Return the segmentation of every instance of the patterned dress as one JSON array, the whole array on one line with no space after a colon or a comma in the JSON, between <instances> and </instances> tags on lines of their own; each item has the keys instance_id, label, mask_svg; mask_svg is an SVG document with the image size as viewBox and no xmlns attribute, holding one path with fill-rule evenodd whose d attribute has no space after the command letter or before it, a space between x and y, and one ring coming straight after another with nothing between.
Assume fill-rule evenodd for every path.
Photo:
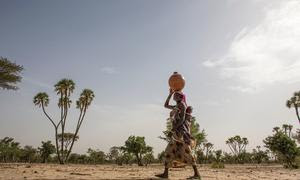
<instances>
[{"instance_id":1,"label":"patterned dress","mask_svg":"<svg viewBox=\"0 0 300 180\"><path fill-rule=\"evenodd\" d=\"M174 108L170 114L170 118L172 119L172 126L177 128L173 130L172 138L166 148L165 167L168 168L172 167L173 163L174 160L191 165L196 165L196 161L194 155L193 157L191 143L193 139L190 133L189 123L191 118L188 115L184 120L184 122L179 122L181 121L179 117L179 109L175 108ZM181 125L177 124L181 123Z\"/></svg>"}]
</instances>

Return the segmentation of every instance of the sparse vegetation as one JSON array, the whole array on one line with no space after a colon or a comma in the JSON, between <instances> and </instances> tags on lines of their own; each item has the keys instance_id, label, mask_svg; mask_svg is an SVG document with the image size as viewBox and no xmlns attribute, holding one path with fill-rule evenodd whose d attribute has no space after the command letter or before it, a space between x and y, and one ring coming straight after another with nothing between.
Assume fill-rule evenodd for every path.
<instances>
[{"instance_id":1,"label":"sparse vegetation","mask_svg":"<svg viewBox=\"0 0 300 180\"><path fill-rule=\"evenodd\" d=\"M201 160L200 163L211 163L210 168L225 168L225 164L246 163L256 164L267 163L283 163L286 168L297 168L299 165L300 149L292 138L296 136L293 132L285 131L285 125L281 128L275 127L273 130L274 134L264 139L265 147L269 149L264 150L258 145L251 153L246 151L245 146L249 143L247 138L242 138L238 135L230 138L225 142L229 142L233 145L231 147L234 151L230 153L224 152L221 150L214 150L212 143L206 142L202 144L202 149L198 150L196 155L198 160ZM130 136L125 142L124 146L113 146L107 154L103 151L90 148L88 149L86 154L81 154L71 153L68 162L78 164L104 164L111 163L120 165L137 163L140 166L155 163L163 163L165 154L163 150L155 159L153 152L153 148L147 145L144 137L136 136ZM50 141L43 141L41 147L36 148L29 146L20 147L19 143L12 138L7 137L0 140L0 161L3 162L47 162L49 163L58 161L58 155L54 156L53 154L56 148ZM64 134L73 137L73 133L66 133ZM293 136L289 137L289 134L294 134ZM64 138L67 140L72 138Z\"/></svg>"}]
</instances>

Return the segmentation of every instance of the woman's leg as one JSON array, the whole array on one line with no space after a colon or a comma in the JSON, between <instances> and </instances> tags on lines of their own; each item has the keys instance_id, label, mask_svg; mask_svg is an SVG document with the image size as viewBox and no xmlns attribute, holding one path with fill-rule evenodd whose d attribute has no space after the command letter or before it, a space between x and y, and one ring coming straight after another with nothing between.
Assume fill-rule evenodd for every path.
<instances>
[{"instance_id":1,"label":"woman's leg","mask_svg":"<svg viewBox=\"0 0 300 180\"><path fill-rule=\"evenodd\" d=\"M184 144L183 149L182 147L181 153L183 158L182 160L184 163L192 165L194 172L194 176L191 177L193 178L200 178L200 174L197 168L196 163L196 159L192 154L191 146L187 144Z\"/></svg>"},{"instance_id":2,"label":"woman's leg","mask_svg":"<svg viewBox=\"0 0 300 180\"><path fill-rule=\"evenodd\" d=\"M175 157L175 155L176 149L175 144L171 143L169 143L165 151L166 154L165 159L165 164L164 162L165 169L163 173L161 174L155 175L158 177L164 178L168 178L168 172L169 168L173 167L172 166L172 163Z\"/></svg>"}]
</instances>

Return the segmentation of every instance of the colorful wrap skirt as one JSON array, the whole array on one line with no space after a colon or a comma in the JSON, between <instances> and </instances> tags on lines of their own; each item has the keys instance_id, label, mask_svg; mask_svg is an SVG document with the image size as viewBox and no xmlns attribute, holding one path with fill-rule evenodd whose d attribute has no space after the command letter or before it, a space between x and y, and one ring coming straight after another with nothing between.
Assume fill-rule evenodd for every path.
<instances>
[{"instance_id":1,"label":"colorful wrap skirt","mask_svg":"<svg viewBox=\"0 0 300 180\"><path fill-rule=\"evenodd\" d=\"M189 143L185 142L182 136L180 137L176 136L176 134L175 134L167 146L165 150L166 155L165 158L165 167L167 168L171 168L173 165L173 161L177 161L190 165L196 165L196 159L192 151L192 147L191 143Z\"/></svg>"}]
</instances>

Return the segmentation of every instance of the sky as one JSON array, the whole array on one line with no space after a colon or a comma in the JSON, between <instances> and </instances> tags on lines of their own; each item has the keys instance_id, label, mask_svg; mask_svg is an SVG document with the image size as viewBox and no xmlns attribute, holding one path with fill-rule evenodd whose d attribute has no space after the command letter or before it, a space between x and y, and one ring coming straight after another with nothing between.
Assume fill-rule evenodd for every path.
<instances>
[{"instance_id":1,"label":"sky","mask_svg":"<svg viewBox=\"0 0 300 180\"><path fill-rule=\"evenodd\" d=\"M171 0L153 0L75 1L1 0L0 5L0 56L5 57L16 63L24 66L23 78L18 91L0 90L0 138L13 137L23 145L40 146L41 142L49 139L53 141L54 129L44 115L41 109L35 106L32 101L37 92L47 92L50 97L50 103L46 110L57 122L59 117L58 98L54 91L54 84L63 78L70 78L77 84L74 93L71 97L74 103L84 88L92 89L96 95L88 111L79 133L80 140L74 145L74 152L85 153L89 147L107 152L111 146L121 146L130 135L144 136L147 144L153 147L156 154L164 150L166 143L158 138L164 131L169 111L162 106L168 94L168 77L176 70L185 77L186 83L184 91L187 97L187 103L194 107L194 115L201 127L207 134L207 140L213 143L215 149L221 149L230 152L224 141L230 137L237 135L248 138L249 144L247 149L251 150L258 145L263 146L262 140L272 133L273 127L288 123L299 129L294 110L285 107L286 100L292 96L294 92L300 90L300 0L191 0L187 1ZM73 103L67 121L67 131L73 133L79 113Z\"/></svg>"}]
</instances>

